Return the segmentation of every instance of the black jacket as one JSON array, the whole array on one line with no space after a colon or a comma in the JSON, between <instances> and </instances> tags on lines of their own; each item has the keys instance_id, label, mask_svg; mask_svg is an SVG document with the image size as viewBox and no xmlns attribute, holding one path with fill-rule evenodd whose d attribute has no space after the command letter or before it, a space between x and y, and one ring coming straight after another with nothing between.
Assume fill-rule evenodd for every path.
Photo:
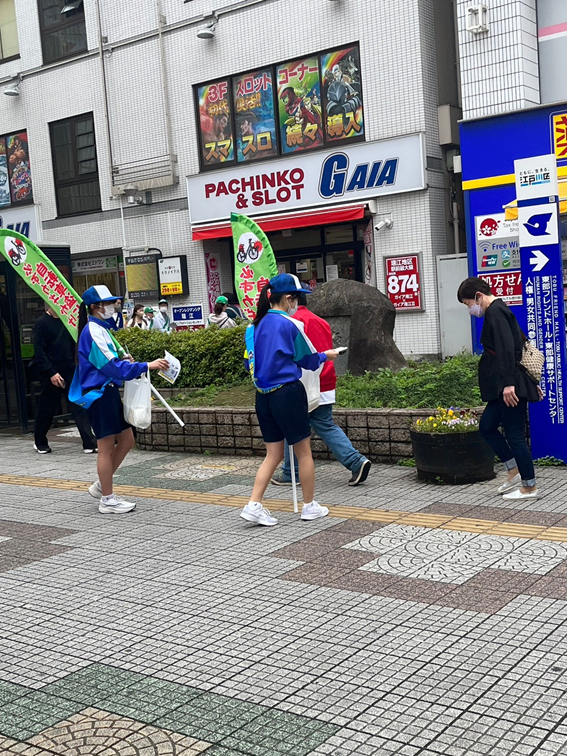
<instances>
[{"instance_id":1,"label":"black jacket","mask_svg":"<svg viewBox=\"0 0 567 756\"><path fill-rule=\"evenodd\" d=\"M42 378L49 378L58 373L64 376L73 372L75 368L75 342L65 327L61 319L55 318L45 313L37 321L34 328L34 345L35 349L34 360L35 365Z\"/></svg>"},{"instance_id":2,"label":"black jacket","mask_svg":"<svg viewBox=\"0 0 567 756\"><path fill-rule=\"evenodd\" d=\"M514 386L517 396L532 402L539 401L537 386L518 365L521 359L525 337L511 309L500 299L496 299L487 309L484 316L484 323L480 340L484 350L479 366L479 385L483 402L496 400L507 386Z\"/></svg>"}]
</instances>

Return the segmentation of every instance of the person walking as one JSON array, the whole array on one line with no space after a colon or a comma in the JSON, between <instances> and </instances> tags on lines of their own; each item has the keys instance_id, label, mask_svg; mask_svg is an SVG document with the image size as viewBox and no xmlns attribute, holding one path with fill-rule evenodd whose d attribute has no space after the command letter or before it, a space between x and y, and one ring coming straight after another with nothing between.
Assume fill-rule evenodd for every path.
<instances>
[{"instance_id":1,"label":"person walking","mask_svg":"<svg viewBox=\"0 0 567 756\"><path fill-rule=\"evenodd\" d=\"M126 323L126 328L138 328L144 330L148 330L148 323L144 316L144 304L136 304L133 309L132 318Z\"/></svg>"},{"instance_id":2,"label":"person walking","mask_svg":"<svg viewBox=\"0 0 567 756\"><path fill-rule=\"evenodd\" d=\"M320 381L320 405L308 415L312 429L328 447L336 459L352 473L348 485L355 486L365 482L370 471L371 463L366 457L356 450L344 431L335 424L333 417L337 379L334 363L328 360L323 366ZM323 352L333 347L333 341L331 327L326 321L307 309L307 290L298 296L299 307L293 318L303 323L305 334L317 350ZM283 467L275 473L270 482L276 485L291 485L291 473L289 447L285 443ZM297 474L297 460L294 461Z\"/></svg>"},{"instance_id":3,"label":"person walking","mask_svg":"<svg viewBox=\"0 0 567 756\"><path fill-rule=\"evenodd\" d=\"M155 316L153 324L153 330L157 330L166 333L172 333L172 326L168 311L168 303L166 299L160 299L158 304L159 308L159 312Z\"/></svg>"},{"instance_id":4,"label":"person walking","mask_svg":"<svg viewBox=\"0 0 567 756\"><path fill-rule=\"evenodd\" d=\"M216 325L221 329L234 328L238 324L231 318L230 318L227 312L228 299L223 294L216 299L213 312L208 317L207 322L207 326Z\"/></svg>"},{"instance_id":5,"label":"person walking","mask_svg":"<svg viewBox=\"0 0 567 756\"><path fill-rule=\"evenodd\" d=\"M303 370L316 371L328 360L334 360L339 354L331 349L317 353L304 334L299 323L291 317L297 310L297 300L302 287L296 275L280 274L270 280L261 291L255 320L246 330L246 353L248 365L256 390L256 412L266 448L266 456L257 473L249 503L241 510L241 518L260 525L273 526L279 522L261 503L271 478L284 456L284 439L293 446L299 462L299 474L304 500L300 519L311 520L328 515L329 510L314 500L315 471L310 444L311 431L309 421L307 394L301 379Z\"/></svg>"},{"instance_id":6,"label":"person walking","mask_svg":"<svg viewBox=\"0 0 567 756\"><path fill-rule=\"evenodd\" d=\"M35 421L34 438L34 448L40 455L53 452L48 443L47 435L62 398L67 399L75 367L75 342L54 309L46 304L45 311L36 323L34 330L34 358L42 388L42 393L39 399ZM92 432L88 416L85 410L68 400L68 407L81 437L84 453L96 453L96 440Z\"/></svg>"},{"instance_id":7,"label":"person walking","mask_svg":"<svg viewBox=\"0 0 567 756\"><path fill-rule=\"evenodd\" d=\"M114 342L109 332L113 311L111 307L116 298L105 285L91 287L83 293L79 319L77 353L78 364L73 383L77 385L79 396L72 395L72 399L88 405L87 412L98 443L97 469L99 478L89 487L89 493L99 500L99 513L125 513L134 509L136 504L122 499L113 492L113 475L135 443L132 428L125 420L119 389L125 380L135 379L149 370L166 370L170 364L164 359L158 359L151 362L135 362L128 356L120 359Z\"/></svg>"},{"instance_id":8,"label":"person walking","mask_svg":"<svg viewBox=\"0 0 567 756\"><path fill-rule=\"evenodd\" d=\"M539 492L537 487L532 456L526 441L527 403L539 401L542 397L540 386L526 374L519 365L522 355L524 344L527 340L510 308L501 299L494 296L488 283L479 277L470 277L460 284L457 295L458 300L469 308L470 315L484 320L480 341L484 348L479 365L479 383L482 400L487 403L479 424L480 433L503 463L507 471L507 481L498 488L504 499L516 502L538 498ZM500 426L504 431L504 436L500 431Z\"/></svg>"}]
</instances>

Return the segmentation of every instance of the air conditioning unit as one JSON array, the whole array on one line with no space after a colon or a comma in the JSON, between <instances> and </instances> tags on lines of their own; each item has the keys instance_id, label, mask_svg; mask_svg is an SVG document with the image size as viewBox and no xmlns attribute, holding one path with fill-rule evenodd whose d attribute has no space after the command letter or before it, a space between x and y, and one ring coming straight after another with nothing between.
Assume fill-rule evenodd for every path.
<instances>
[{"instance_id":1,"label":"air conditioning unit","mask_svg":"<svg viewBox=\"0 0 567 756\"><path fill-rule=\"evenodd\" d=\"M485 4L476 4L468 7L467 10L467 16L466 27L468 31L474 34L484 33L489 31L488 16L488 6Z\"/></svg>"}]
</instances>

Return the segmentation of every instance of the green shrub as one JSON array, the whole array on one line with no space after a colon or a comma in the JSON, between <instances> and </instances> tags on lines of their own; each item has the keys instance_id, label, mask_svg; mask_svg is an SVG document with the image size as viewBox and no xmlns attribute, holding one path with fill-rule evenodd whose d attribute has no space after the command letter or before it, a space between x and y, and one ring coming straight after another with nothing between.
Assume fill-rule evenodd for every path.
<instances>
[{"instance_id":1,"label":"green shrub","mask_svg":"<svg viewBox=\"0 0 567 756\"><path fill-rule=\"evenodd\" d=\"M166 334L134 328L122 330L116 333L119 342L131 353L135 360L147 362L164 356L165 349L181 361L181 372L175 384L175 388L202 388L214 385L222 386L228 383L236 383L248 379L244 364L244 326L223 330L213 327L192 332L183 331ZM170 385L153 371L151 381L158 387L166 387Z\"/></svg>"},{"instance_id":2,"label":"green shrub","mask_svg":"<svg viewBox=\"0 0 567 756\"><path fill-rule=\"evenodd\" d=\"M337 390L337 406L356 408L433 408L441 406L450 407L470 407L482 405L477 377L478 365L478 358L472 355L462 354L442 362L428 362L414 363L396 373L389 370L384 370L359 376L345 375L338 379Z\"/></svg>"}]
</instances>

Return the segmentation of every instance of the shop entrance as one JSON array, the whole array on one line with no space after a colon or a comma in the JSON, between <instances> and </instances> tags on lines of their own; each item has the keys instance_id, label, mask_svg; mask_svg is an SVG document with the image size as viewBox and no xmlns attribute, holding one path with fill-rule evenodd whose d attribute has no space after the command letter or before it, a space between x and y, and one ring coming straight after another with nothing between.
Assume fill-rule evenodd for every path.
<instances>
[{"instance_id":1,"label":"shop entrance","mask_svg":"<svg viewBox=\"0 0 567 756\"><path fill-rule=\"evenodd\" d=\"M345 226L333 226L310 229L301 229L294 232L275 232L269 235L278 265L278 271L296 274L301 281L309 284L312 288L327 281L342 278L363 282L364 278L363 256L364 246L362 238L364 227L358 224L349 224Z\"/></svg>"},{"instance_id":2,"label":"shop entrance","mask_svg":"<svg viewBox=\"0 0 567 756\"><path fill-rule=\"evenodd\" d=\"M44 310L43 300L32 291L18 274L14 272L7 261L1 261L0 269L0 427L20 427L24 433L28 432L29 426L33 420L39 387L30 364L34 355L33 336L35 322ZM69 247L38 245L47 256L57 267L68 281L72 284L71 258Z\"/></svg>"}]
</instances>

